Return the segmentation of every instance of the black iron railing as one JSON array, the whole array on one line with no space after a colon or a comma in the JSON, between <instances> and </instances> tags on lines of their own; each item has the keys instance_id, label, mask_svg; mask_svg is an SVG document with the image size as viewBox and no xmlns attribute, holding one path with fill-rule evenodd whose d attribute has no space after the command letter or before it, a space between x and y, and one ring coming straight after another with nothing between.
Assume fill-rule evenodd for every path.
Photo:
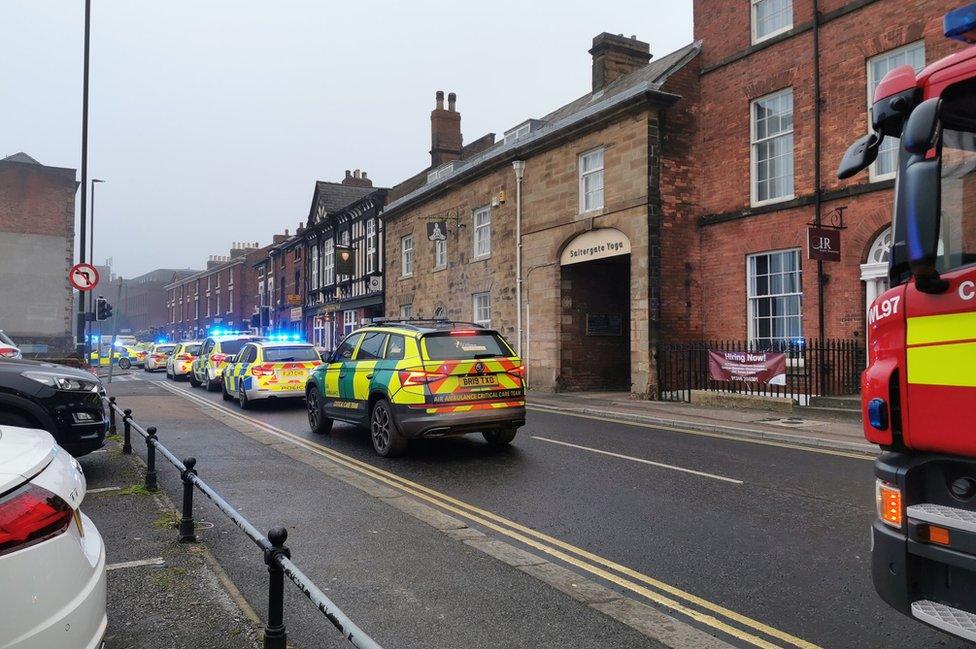
<instances>
[{"instance_id":1,"label":"black iron railing","mask_svg":"<svg viewBox=\"0 0 976 649\"><path fill-rule=\"evenodd\" d=\"M262 550L269 573L268 617L264 632L264 649L285 649L287 644L283 605L285 576L289 579L344 636L357 649L382 649L380 645L367 635L292 562L290 550L285 546L288 531L283 527L272 528L266 537L215 490L198 476L196 469L197 460L191 457L180 460L158 440L156 427L151 426L144 428L132 420L132 410L119 408L114 397L109 398L110 434L117 434L117 414L121 416L123 432L123 454L132 454L131 435L133 430L145 440L147 456L146 463L145 488L153 492L158 489L156 469L157 451L179 471L183 485L181 518L179 524L179 541L184 544L198 541L194 533L193 496L195 488L202 493Z\"/></svg>"},{"instance_id":2,"label":"black iron railing","mask_svg":"<svg viewBox=\"0 0 976 649\"><path fill-rule=\"evenodd\" d=\"M860 340L826 339L797 339L771 348L744 341L729 340L662 343L657 347L658 395L659 400L690 402L692 390L700 390L793 398L805 406L811 397L856 394L859 390L860 374L865 365L864 348ZM709 351L716 352L780 352L786 355L786 376L783 384L729 380L715 380L709 373Z\"/></svg>"}]
</instances>

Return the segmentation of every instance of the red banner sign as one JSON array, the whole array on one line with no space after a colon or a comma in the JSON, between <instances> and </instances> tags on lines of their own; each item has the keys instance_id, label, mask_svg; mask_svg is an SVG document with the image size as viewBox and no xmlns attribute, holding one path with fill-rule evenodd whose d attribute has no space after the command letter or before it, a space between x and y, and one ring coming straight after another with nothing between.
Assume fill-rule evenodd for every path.
<instances>
[{"instance_id":1,"label":"red banner sign","mask_svg":"<svg viewBox=\"0 0 976 649\"><path fill-rule=\"evenodd\" d=\"M712 380L723 381L733 381L774 385L786 385L786 353L760 352L719 351L709 351L709 375Z\"/></svg>"}]
</instances>

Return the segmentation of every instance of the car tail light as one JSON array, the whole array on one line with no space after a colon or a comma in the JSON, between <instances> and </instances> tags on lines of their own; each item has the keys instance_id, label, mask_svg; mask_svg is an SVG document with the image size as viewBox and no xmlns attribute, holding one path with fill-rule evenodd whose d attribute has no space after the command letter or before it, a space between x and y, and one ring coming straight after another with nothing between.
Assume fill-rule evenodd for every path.
<instances>
[{"instance_id":1,"label":"car tail light","mask_svg":"<svg viewBox=\"0 0 976 649\"><path fill-rule=\"evenodd\" d=\"M0 357L16 358L18 354L18 350L16 348L6 347L0 346Z\"/></svg>"},{"instance_id":2,"label":"car tail light","mask_svg":"<svg viewBox=\"0 0 976 649\"><path fill-rule=\"evenodd\" d=\"M215 353L210 356L210 360L215 363L219 363L223 362L230 357L226 354L219 353Z\"/></svg>"},{"instance_id":3,"label":"car tail light","mask_svg":"<svg viewBox=\"0 0 976 649\"><path fill-rule=\"evenodd\" d=\"M253 376L268 376L274 374L274 368L270 366L262 365L256 365L251 368L250 371Z\"/></svg>"},{"instance_id":4,"label":"car tail light","mask_svg":"<svg viewBox=\"0 0 976 649\"><path fill-rule=\"evenodd\" d=\"M193 360L193 356L189 354L185 353L183 354L177 355L176 360L183 361L191 361Z\"/></svg>"},{"instance_id":5,"label":"car tail light","mask_svg":"<svg viewBox=\"0 0 976 649\"><path fill-rule=\"evenodd\" d=\"M876 502L878 515L883 522L893 527L900 528L902 524L902 494L899 488L895 485L881 480L876 480Z\"/></svg>"},{"instance_id":6,"label":"car tail light","mask_svg":"<svg viewBox=\"0 0 976 649\"><path fill-rule=\"evenodd\" d=\"M0 556L43 541L65 531L70 524L74 513L70 506L58 496L36 485L29 483L0 498Z\"/></svg>"},{"instance_id":7,"label":"car tail light","mask_svg":"<svg viewBox=\"0 0 976 649\"><path fill-rule=\"evenodd\" d=\"M523 381L525 377L525 367L521 365L507 371L507 373Z\"/></svg>"},{"instance_id":8,"label":"car tail light","mask_svg":"<svg viewBox=\"0 0 976 649\"><path fill-rule=\"evenodd\" d=\"M431 382L446 378L445 374L437 372L432 372L428 371L423 368L412 368L399 371L399 377L401 386L421 386Z\"/></svg>"}]
</instances>

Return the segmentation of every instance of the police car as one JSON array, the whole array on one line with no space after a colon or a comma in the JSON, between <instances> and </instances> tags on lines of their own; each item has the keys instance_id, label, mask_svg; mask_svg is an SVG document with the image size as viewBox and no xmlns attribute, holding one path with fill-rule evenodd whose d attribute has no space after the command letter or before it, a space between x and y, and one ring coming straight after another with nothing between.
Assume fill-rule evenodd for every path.
<instances>
[{"instance_id":1,"label":"police car","mask_svg":"<svg viewBox=\"0 0 976 649\"><path fill-rule=\"evenodd\" d=\"M439 437L480 432L490 445L509 444L525 421L524 370L521 359L497 331L470 324L437 320L410 320L406 321L378 321L347 336L325 363L311 372L306 387L306 403L310 427L314 433L327 434L336 420L369 427L375 451L381 456L391 457L403 454L410 439Z\"/></svg>"},{"instance_id":2,"label":"police car","mask_svg":"<svg viewBox=\"0 0 976 649\"><path fill-rule=\"evenodd\" d=\"M192 362L198 357L201 346L201 341L185 341L176 344L166 361L166 377L175 380L181 380L182 378L189 377L192 371Z\"/></svg>"},{"instance_id":3,"label":"police car","mask_svg":"<svg viewBox=\"0 0 976 649\"><path fill-rule=\"evenodd\" d=\"M158 343L152 345L148 348L143 367L144 371L149 372L153 372L166 367L170 355L176 347L176 343Z\"/></svg>"},{"instance_id":4,"label":"police car","mask_svg":"<svg viewBox=\"0 0 976 649\"><path fill-rule=\"evenodd\" d=\"M127 370L134 366L141 366L145 363L146 352L116 341L114 346L108 342L103 342L90 353L89 363L93 366L108 366L110 362L116 365L121 369Z\"/></svg>"},{"instance_id":5,"label":"police car","mask_svg":"<svg viewBox=\"0 0 976 649\"><path fill-rule=\"evenodd\" d=\"M190 384L194 387L204 386L209 391L216 391L220 389L222 373L229 363L233 359L246 343L262 341L262 337L239 332L226 332L218 330L205 339L201 345L199 356L193 361L190 376Z\"/></svg>"},{"instance_id":6,"label":"police car","mask_svg":"<svg viewBox=\"0 0 976 649\"><path fill-rule=\"evenodd\" d=\"M223 371L222 380L222 393L225 400L237 399L242 409L247 409L254 400L274 398L302 398L305 394L305 386L310 372L322 362L319 353L311 344L292 341L272 341L253 341L244 344L239 353Z\"/></svg>"}]
</instances>

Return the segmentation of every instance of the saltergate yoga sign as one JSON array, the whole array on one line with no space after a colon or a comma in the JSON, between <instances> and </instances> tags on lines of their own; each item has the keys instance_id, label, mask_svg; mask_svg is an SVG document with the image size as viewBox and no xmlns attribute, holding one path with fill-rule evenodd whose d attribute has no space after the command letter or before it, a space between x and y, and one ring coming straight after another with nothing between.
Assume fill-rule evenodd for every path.
<instances>
[{"instance_id":1,"label":"saltergate yoga sign","mask_svg":"<svg viewBox=\"0 0 976 649\"><path fill-rule=\"evenodd\" d=\"M628 237L622 232L613 228L601 228L584 232L572 240L563 250L560 257L560 265L568 265L628 254L631 252L631 245Z\"/></svg>"},{"instance_id":2,"label":"saltergate yoga sign","mask_svg":"<svg viewBox=\"0 0 976 649\"><path fill-rule=\"evenodd\" d=\"M786 385L786 357L785 353L761 352L726 351L709 351L709 376L713 380L775 385Z\"/></svg>"}]
</instances>

